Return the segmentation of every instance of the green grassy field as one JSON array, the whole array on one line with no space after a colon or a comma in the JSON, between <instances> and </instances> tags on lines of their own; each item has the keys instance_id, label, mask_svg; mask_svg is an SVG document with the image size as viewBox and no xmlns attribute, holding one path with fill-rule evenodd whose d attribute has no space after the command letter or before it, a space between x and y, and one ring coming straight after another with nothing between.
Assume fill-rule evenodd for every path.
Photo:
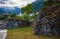
<instances>
[{"instance_id":1,"label":"green grassy field","mask_svg":"<svg viewBox=\"0 0 60 39\"><path fill-rule=\"evenodd\" d=\"M29 27L20 28L8 29L7 39L60 39L60 37L53 37L41 36L37 36L33 34L33 29L30 25Z\"/></svg>"}]
</instances>

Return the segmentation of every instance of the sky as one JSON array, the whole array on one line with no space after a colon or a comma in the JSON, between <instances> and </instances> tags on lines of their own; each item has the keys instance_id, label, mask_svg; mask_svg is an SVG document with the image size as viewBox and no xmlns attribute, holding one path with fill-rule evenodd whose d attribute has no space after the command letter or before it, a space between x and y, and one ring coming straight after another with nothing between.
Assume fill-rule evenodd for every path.
<instances>
[{"instance_id":1,"label":"sky","mask_svg":"<svg viewBox=\"0 0 60 39\"><path fill-rule=\"evenodd\" d=\"M4 6L13 7L18 6L20 8L26 6L26 5L31 3L37 0L0 0L0 6Z\"/></svg>"}]
</instances>

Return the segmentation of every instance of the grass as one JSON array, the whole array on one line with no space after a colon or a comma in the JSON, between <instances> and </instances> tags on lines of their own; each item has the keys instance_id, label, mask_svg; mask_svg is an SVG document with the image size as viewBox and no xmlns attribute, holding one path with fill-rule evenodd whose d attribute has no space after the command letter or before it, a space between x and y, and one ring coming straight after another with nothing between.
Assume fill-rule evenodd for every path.
<instances>
[{"instance_id":1,"label":"grass","mask_svg":"<svg viewBox=\"0 0 60 39\"><path fill-rule=\"evenodd\" d=\"M33 34L33 30L32 26L27 27L21 28L8 29L7 39L60 39L60 37L53 37L41 36L37 36Z\"/></svg>"}]
</instances>

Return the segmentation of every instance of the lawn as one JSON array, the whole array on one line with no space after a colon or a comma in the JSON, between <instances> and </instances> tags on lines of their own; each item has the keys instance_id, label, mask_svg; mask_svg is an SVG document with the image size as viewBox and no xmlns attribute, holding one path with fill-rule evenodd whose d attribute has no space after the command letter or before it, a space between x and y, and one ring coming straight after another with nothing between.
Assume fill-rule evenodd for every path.
<instances>
[{"instance_id":1,"label":"lawn","mask_svg":"<svg viewBox=\"0 0 60 39\"><path fill-rule=\"evenodd\" d=\"M28 26L30 27L18 28L8 29L7 39L60 39L59 37L53 37L41 36L37 36L33 34L33 30L32 26Z\"/></svg>"}]
</instances>

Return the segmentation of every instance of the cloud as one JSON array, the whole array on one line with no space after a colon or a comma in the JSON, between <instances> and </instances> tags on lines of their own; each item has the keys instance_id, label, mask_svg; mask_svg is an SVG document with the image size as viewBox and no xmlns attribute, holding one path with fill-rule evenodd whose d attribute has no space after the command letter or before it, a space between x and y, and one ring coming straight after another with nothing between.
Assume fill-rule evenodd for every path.
<instances>
[{"instance_id":1,"label":"cloud","mask_svg":"<svg viewBox=\"0 0 60 39\"><path fill-rule=\"evenodd\" d=\"M31 3L37 0L0 0L0 6L7 6L12 7L17 6L21 8L22 6L26 6L26 5Z\"/></svg>"},{"instance_id":2,"label":"cloud","mask_svg":"<svg viewBox=\"0 0 60 39\"><path fill-rule=\"evenodd\" d=\"M7 0L0 0L0 4L11 4L14 3Z\"/></svg>"}]
</instances>

